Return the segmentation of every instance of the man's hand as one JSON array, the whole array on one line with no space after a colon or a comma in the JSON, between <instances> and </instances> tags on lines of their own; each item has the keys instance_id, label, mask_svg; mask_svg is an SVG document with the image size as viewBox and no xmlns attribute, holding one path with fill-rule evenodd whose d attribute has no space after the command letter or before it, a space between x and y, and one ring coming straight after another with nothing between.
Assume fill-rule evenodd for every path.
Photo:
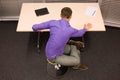
<instances>
[{"instance_id":1,"label":"man's hand","mask_svg":"<svg viewBox=\"0 0 120 80\"><path fill-rule=\"evenodd\" d=\"M84 28L87 30L90 30L88 29L92 28L92 24L90 23L86 23L88 24L84 24Z\"/></svg>"}]
</instances>

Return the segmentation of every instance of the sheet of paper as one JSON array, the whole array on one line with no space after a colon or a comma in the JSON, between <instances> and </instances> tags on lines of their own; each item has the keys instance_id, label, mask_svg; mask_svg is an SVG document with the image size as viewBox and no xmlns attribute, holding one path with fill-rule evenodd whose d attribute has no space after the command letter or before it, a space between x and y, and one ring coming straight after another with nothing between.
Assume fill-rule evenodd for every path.
<instances>
[{"instance_id":1,"label":"sheet of paper","mask_svg":"<svg viewBox=\"0 0 120 80\"><path fill-rule=\"evenodd\" d=\"M86 9L86 13L84 13L88 16L95 16L96 14L97 8L96 8L92 6L88 6Z\"/></svg>"}]
</instances>

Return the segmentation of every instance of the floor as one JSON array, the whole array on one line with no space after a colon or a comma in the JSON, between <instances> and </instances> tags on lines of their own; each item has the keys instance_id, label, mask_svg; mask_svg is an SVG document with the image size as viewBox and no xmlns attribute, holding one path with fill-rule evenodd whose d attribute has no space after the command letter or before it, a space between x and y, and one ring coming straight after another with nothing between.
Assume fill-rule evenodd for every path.
<instances>
[{"instance_id":1,"label":"floor","mask_svg":"<svg viewBox=\"0 0 120 80\"><path fill-rule=\"evenodd\" d=\"M87 32L84 37L85 37L85 47L84 52L81 52L81 63L86 64L88 65L89 69L85 71L75 70L69 68L67 72L64 76L59 79L56 79L48 75L46 69L46 64L45 49L45 45L49 36L49 33L47 33L43 34L42 39L43 39L41 49L39 54L38 50L36 46L37 44L37 33L33 32L16 32L17 24L19 22L15 21L7 21L5 22L0 22L0 68L0 80L120 80L120 75L119 77L120 71L120 28L110 27L111 26L106 26L106 32Z\"/></svg>"}]
</instances>

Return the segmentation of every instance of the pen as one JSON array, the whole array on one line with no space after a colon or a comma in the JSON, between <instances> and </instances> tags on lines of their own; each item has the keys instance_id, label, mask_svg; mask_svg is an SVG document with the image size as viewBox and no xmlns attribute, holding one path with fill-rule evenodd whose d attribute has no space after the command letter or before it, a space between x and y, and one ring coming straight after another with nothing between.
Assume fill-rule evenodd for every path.
<instances>
[{"instance_id":1,"label":"pen","mask_svg":"<svg viewBox=\"0 0 120 80\"><path fill-rule=\"evenodd\" d=\"M93 17L95 15L96 11L97 10L95 10L92 15Z\"/></svg>"}]
</instances>

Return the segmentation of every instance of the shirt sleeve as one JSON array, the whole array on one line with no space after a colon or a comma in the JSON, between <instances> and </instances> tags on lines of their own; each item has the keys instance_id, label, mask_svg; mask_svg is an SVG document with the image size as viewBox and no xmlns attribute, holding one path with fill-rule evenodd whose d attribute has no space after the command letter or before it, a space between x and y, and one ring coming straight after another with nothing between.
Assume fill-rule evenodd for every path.
<instances>
[{"instance_id":1,"label":"shirt sleeve","mask_svg":"<svg viewBox=\"0 0 120 80\"><path fill-rule=\"evenodd\" d=\"M75 33L73 33L71 37L80 37L84 35L86 31L86 29L84 28L80 30L74 29L76 30Z\"/></svg>"},{"instance_id":2,"label":"shirt sleeve","mask_svg":"<svg viewBox=\"0 0 120 80\"><path fill-rule=\"evenodd\" d=\"M50 26L49 25L51 21L47 21L39 24L34 24L32 27L33 31L35 31L45 29L49 29Z\"/></svg>"}]
</instances>

